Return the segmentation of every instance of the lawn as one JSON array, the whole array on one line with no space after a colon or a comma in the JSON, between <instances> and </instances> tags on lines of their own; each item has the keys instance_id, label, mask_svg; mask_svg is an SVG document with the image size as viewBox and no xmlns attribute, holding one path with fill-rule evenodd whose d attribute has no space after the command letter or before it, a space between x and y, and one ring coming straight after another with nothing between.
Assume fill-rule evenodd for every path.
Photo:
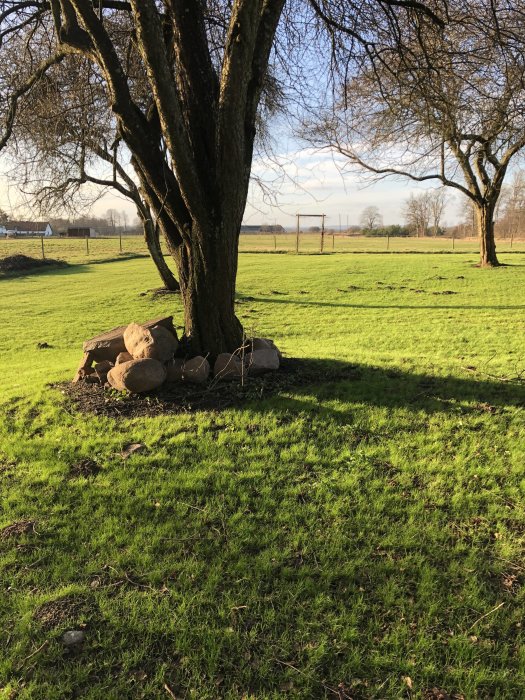
<instances>
[{"instance_id":1,"label":"lawn","mask_svg":"<svg viewBox=\"0 0 525 700\"><path fill-rule=\"evenodd\" d=\"M525 377L525 253L501 255L508 266L492 270L474 269L477 254L240 255L237 310L250 334L272 337L285 353L315 367L308 382L224 411L125 419L80 416L55 384L71 379L80 358L82 340L109 327L170 312L180 324L180 301L147 292L159 284L151 262L143 257L0 279L2 386L0 402L0 698L4 700L241 699L509 699L522 698L525 685L524 607ZM72 652L60 641L64 630L84 630L85 642ZM125 459L121 453L128 443L143 443L144 449Z\"/></svg>"}]
</instances>

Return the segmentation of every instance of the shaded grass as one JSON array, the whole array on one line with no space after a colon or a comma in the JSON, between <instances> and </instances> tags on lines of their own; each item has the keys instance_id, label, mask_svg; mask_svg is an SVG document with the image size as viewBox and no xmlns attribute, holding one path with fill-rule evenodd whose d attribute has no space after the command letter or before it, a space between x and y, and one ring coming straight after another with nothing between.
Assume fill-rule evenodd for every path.
<instances>
[{"instance_id":1,"label":"shaded grass","mask_svg":"<svg viewBox=\"0 0 525 700\"><path fill-rule=\"evenodd\" d=\"M488 271L473 270L471 257L304 257L242 256L238 311L249 330L273 337L288 354L324 361L307 386L283 388L277 395L226 411L120 420L79 416L47 382L67 379L74 371L83 338L111 326L179 309L177 300L138 296L155 285L150 261L137 260L1 282L2 333L0 351L5 363L0 428L1 528L24 520L35 525L0 541L1 624L0 697L41 698L168 698L165 684L180 698L424 698L434 688L466 698L519 698L523 687L524 476L525 445L523 367L523 256L510 267ZM85 629L86 643L71 653L59 641L65 629ZM348 361L357 366L347 379L331 380L329 374ZM121 449L130 442L144 443L145 450L123 460ZM73 467L94 462L94 474ZM54 347L38 351L37 339Z\"/></svg>"}]
</instances>

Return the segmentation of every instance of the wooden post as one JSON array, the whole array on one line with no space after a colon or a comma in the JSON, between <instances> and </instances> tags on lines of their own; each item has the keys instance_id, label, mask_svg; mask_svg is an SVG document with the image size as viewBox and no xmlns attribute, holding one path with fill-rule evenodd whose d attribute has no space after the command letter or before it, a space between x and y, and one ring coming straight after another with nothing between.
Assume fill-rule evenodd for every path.
<instances>
[{"instance_id":1,"label":"wooden post","mask_svg":"<svg viewBox=\"0 0 525 700\"><path fill-rule=\"evenodd\" d=\"M278 250L277 249L276 239L276 235L273 236L274 242L274 251Z\"/></svg>"},{"instance_id":2,"label":"wooden post","mask_svg":"<svg viewBox=\"0 0 525 700\"><path fill-rule=\"evenodd\" d=\"M119 230L119 249L121 254L123 252L122 245L122 231L120 227Z\"/></svg>"},{"instance_id":3,"label":"wooden post","mask_svg":"<svg viewBox=\"0 0 525 700\"><path fill-rule=\"evenodd\" d=\"M453 251L455 248L455 231L453 228L452 233L452 245Z\"/></svg>"},{"instance_id":4,"label":"wooden post","mask_svg":"<svg viewBox=\"0 0 525 700\"><path fill-rule=\"evenodd\" d=\"M42 259L46 260L45 259L44 240L44 236L42 233L41 238L41 243Z\"/></svg>"},{"instance_id":5,"label":"wooden post","mask_svg":"<svg viewBox=\"0 0 525 700\"><path fill-rule=\"evenodd\" d=\"M300 216L301 215L297 214L297 221L296 240L296 254L300 253L299 252L299 232L300 220Z\"/></svg>"},{"instance_id":6,"label":"wooden post","mask_svg":"<svg viewBox=\"0 0 525 700\"><path fill-rule=\"evenodd\" d=\"M87 235L85 236L86 246L86 254L89 255L89 235Z\"/></svg>"},{"instance_id":7,"label":"wooden post","mask_svg":"<svg viewBox=\"0 0 525 700\"><path fill-rule=\"evenodd\" d=\"M387 250L389 250L390 246L390 236L388 230L387 232Z\"/></svg>"},{"instance_id":8,"label":"wooden post","mask_svg":"<svg viewBox=\"0 0 525 700\"><path fill-rule=\"evenodd\" d=\"M323 253L324 245L325 225L325 216L323 213L322 217L321 236L320 250L321 254Z\"/></svg>"},{"instance_id":9,"label":"wooden post","mask_svg":"<svg viewBox=\"0 0 525 700\"><path fill-rule=\"evenodd\" d=\"M335 250L335 233L332 233L332 252L336 251Z\"/></svg>"}]
</instances>

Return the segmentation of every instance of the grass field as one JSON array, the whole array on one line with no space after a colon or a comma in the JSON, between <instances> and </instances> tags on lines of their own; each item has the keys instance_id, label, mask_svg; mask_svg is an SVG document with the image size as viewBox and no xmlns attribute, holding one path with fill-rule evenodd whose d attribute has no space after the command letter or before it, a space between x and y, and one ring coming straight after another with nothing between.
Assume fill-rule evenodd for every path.
<instances>
[{"instance_id":1,"label":"grass field","mask_svg":"<svg viewBox=\"0 0 525 700\"><path fill-rule=\"evenodd\" d=\"M2 384L0 403L0 698L27 700L217 699L274 700L280 698L517 700L525 687L524 605L525 377L525 253L500 256L510 265L492 270L476 270L474 250L456 255L343 255L309 256L245 254L240 257L238 312L249 332L273 338L288 356L322 360L325 372L312 384L248 403L241 409L125 420L79 416L51 384L70 379L80 358L82 340L111 326L173 312L180 323L180 301L141 294L159 284L150 260L141 258L73 267L0 281ZM60 637L68 629L84 629L86 642L75 653L65 650ZM100 466L98 473L82 475L74 466L88 458ZM126 444L137 442L147 447L126 460L120 454ZM329 377L344 362L353 366L344 382Z\"/></svg>"},{"instance_id":2,"label":"grass field","mask_svg":"<svg viewBox=\"0 0 525 700\"><path fill-rule=\"evenodd\" d=\"M408 252L425 253L478 253L478 241L473 239L453 240L449 238L392 238L388 241L384 238L334 236L326 234L324 242L324 253L343 252L404 253ZM135 255L147 255L146 244L141 236L124 236L122 240L122 253L119 238L90 238L86 245L86 239L67 239L55 238L43 239L44 255L49 258L59 259L74 263L91 263ZM239 248L242 253L253 252L287 252L294 253L296 248L296 234L287 233L275 236L268 234L241 236ZM18 253L39 257L42 255L42 242L40 238L24 239L20 238L14 239L0 238L0 258ZM320 234L300 233L300 253L315 253L320 251ZM502 239L497 241L497 251L504 254L525 253L525 240Z\"/></svg>"}]
</instances>

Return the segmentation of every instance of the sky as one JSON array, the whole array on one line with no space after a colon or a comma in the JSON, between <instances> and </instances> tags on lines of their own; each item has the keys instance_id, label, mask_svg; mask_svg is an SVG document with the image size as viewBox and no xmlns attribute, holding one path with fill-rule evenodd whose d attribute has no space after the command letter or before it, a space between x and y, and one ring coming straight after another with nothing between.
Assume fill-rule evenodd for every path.
<instances>
[{"instance_id":1,"label":"sky","mask_svg":"<svg viewBox=\"0 0 525 700\"><path fill-rule=\"evenodd\" d=\"M327 151L321 153L310 147L300 147L295 141L283 142L280 151L270 158L255 157L252 171L254 178L250 190L243 223L254 225L263 224L279 224L286 228L295 228L297 213L326 214L326 228L335 228L358 224L363 210L370 205L377 206L382 214L384 225L403 224L403 207L410 194L423 191L424 187L410 180L387 178L375 183L368 182L365 175L348 169L343 157ZM17 218L32 217L24 205L23 199L6 171L0 177L0 207ZM104 217L109 208L125 212L129 223L136 218L135 206L122 196L114 193L107 193L92 206L91 214ZM461 197L453 191L449 191L447 208L441 225L455 224L461 217ZM315 220L302 222L304 226L318 224Z\"/></svg>"}]
</instances>

